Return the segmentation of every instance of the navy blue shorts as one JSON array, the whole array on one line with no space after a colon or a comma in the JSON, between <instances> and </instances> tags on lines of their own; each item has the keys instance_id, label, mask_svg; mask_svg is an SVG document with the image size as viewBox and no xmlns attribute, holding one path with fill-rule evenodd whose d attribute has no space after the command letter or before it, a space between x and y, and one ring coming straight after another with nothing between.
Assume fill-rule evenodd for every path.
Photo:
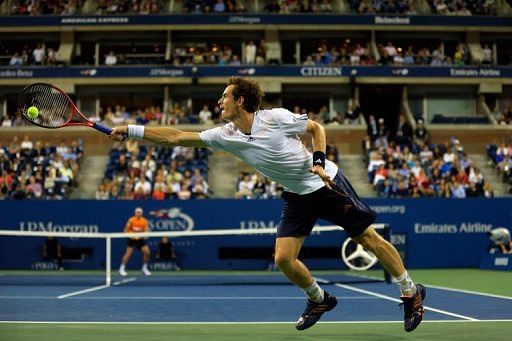
<instances>
[{"instance_id":1,"label":"navy blue shorts","mask_svg":"<svg viewBox=\"0 0 512 341\"><path fill-rule=\"evenodd\" d=\"M308 236L311 232L318 218L326 220L336 225L343 227L349 237L353 238L358 236L362 233L375 221L377 214L368 206L361 201L347 179L340 170L333 180L337 186L333 190L324 187L314 192L303 195L284 191L282 195L284 202L282 213L277 230L277 237L304 236Z\"/></svg>"}]
</instances>

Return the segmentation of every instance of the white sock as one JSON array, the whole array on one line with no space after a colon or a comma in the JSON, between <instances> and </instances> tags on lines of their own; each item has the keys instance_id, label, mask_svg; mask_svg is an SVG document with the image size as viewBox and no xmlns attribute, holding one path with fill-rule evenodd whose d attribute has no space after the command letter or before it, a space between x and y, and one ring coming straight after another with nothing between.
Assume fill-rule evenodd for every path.
<instances>
[{"instance_id":1,"label":"white sock","mask_svg":"<svg viewBox=\"0 0 512 341\"><path fill-rule=\"evenodd\" d=\"M124 271L125 269L125 264L121 264L119 269L120 271Z\"/></svg>"},{"instance_id":2,"label":"white sock","mask_svg":"<svg viewBox=\"0 0 512 341\"><path fill-rule=\"evenodd\" d=\"M416 292L416 287L414 283L407 272L406 270L403 274L398 277L393 277L393 282L397 283L401 293L401 295L406 296L412 296L417 293Z\"/></svg>"},{"instance_id":3,"label":"white sock","mask_svg":"<svg viewBox=\"0 0 512 341\"><path fill-rule=\"evenodd\" d=\"M142 269L144 270L148 270L148 263L144 263Z\"/></svg>"},{"instance_id":4,"label":"white sock","mask_svg":"<svg viewBox=\"0 0 512 341\"><path fill-rule=\"evenodd\" d=\"M303 289L309 298L313 301L317 303L322 303L324 299L324 290L318 285L316 281L314 281L313 284Z\"/></svg>"}]
</instances>

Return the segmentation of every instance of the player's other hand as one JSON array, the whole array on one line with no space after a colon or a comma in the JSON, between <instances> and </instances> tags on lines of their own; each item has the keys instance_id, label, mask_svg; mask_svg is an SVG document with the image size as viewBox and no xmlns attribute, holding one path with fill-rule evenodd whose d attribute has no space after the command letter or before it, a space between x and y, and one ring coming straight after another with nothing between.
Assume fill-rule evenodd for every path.
<instances>
[{"instance_id":1,"label":"player's other hand","mask_svg":"<svg viewBox=\"0 0 512 341\"><path fill-rule=\"evenodd\" d=\"M312 173L317 174L322 180L327 188L332 189L335 185L335 184L331 178L326 174L324 168L323 168L320 166L313 166L309 171Z\"/></svg>"},{"instance_id":2,"label":"player's other hand","mask_svg":"<svg viewBox=\"0 0 512 341\"><path fill-rule=\"evenodd\" d=\"M120 142L124 141L126 139L128 132L128 127L126 126L117 126L119 127L115 127L112 129L112 133L109 135L109 138L115 141Z\"/></svg>"}]
</instances>

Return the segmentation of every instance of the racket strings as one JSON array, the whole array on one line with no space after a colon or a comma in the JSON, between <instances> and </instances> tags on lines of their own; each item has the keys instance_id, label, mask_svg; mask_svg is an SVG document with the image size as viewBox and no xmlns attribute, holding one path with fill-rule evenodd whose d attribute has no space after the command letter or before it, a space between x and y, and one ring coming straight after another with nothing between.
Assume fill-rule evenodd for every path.
<instances>
[{"instance_id":1,"label":"racket strings","mask_svg":"<svg viewBox=\"0 0 512 341\"><path fill-rule=\"evenodd\" d=\"M27 120L44 127L55 128L63 126L70 119L71 111L70 101L67 96L49 86L41 84L35 84L27 88L24 91L20 96L20 107L23 115ZM31 117L27 115L27 109L32 106L38 107L39 115L36 117Z\"/></svg>"}]
</instances>

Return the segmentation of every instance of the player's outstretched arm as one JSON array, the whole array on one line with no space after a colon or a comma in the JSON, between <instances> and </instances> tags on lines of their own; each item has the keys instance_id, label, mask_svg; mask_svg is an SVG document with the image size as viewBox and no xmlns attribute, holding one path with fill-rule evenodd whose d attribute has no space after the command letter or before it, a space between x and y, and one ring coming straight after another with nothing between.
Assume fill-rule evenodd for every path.
<instances>
[{"instance_id":1,"label":"player's outstretched arm","mask_svg":"<svg viewBox=\"0 0 512 341\"><path fill-rule=\"evenodd\" d=\"M169 127L144 127L143 140L170 147L179 145L182 146L205 147L207 146L201 139L199 133L195 132L187 132ZM114 128L110 137L116 141L123 141L124 137L128 135L128 126L120 126Z\"/></svg>"}]
</instances>

